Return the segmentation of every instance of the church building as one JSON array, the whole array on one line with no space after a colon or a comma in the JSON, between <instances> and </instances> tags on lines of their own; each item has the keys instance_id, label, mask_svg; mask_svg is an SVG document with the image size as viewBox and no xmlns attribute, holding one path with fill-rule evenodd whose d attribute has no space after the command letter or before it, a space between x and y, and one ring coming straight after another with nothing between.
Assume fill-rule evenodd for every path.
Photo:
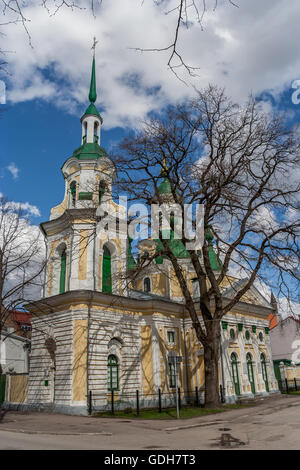
<instances>
[{"instance_id":1,"label":"church building","mask_svg":"<svg viewBox=\"0 0 300 470\"><path fill-rule=\"evenodd\" d=\"M119 206L112 198L112 188L117 175L115 166L101 145L101 131L103 120L96 106L95 56L93 62L89 98L90 103L81 119L82 132L80 145L64 163L61 170L65 181L65 192L63 201L51 210L50 220L41 224L47 247L47 264L42 299L27 306L32 316L32 337L28 391L26 406L30 409L45 409L75 414L86 414L90 405L93 410L109 410L113 393L116 406L127 408L134 405L137 389L143 406L151 406L157 399L159 389L164 403L173 403L176 384L180 387L182 401L198 393L201 401L204 396L204 364L203 349L195 334L190 317L184 306L184 299L170 261L166 257L158 258L142 273L138 276L134 285L128 283L126 274L137 263L132 254L125 221L126 214L123 206ZM253 287L223 319L221 352L219 372L220 382L226 402L235 402L238 397L251 397L278 392L278 385L273 371L268 317L273 311L272 305ZM98 230L98 209L104 203L119 215L114 229L105 238ZM198 293L193 286L194 270L188 254L179 240L173 240L175 254L183 265L186 279L196 300ZM232 279L224 286L223 299L229 299L244 280ZM212 267L217 271L220 263L214 251L212 233L208 230L206 234L210 249ZM154 240L144 240L139 243L140 258L155 248ZM167 197L169 192L168 180L163 177L159 189ZM181 357L176 378L173 356Z\"/></svg>"}]
</instances>

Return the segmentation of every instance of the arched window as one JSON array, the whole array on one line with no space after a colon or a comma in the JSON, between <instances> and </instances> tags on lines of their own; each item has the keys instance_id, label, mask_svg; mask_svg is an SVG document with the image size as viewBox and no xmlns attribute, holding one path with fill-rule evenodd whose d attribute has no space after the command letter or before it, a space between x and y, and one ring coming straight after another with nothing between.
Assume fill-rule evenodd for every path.
<instances>
[{"instance_id":1,"label":"arched window","mask_svg":"<svg viewBox=\"0 0 300 470\"><path fill-rule=\"evenodd\" d=\"M264 353L262 353L260 357L262 370L262 374L265 385L266 391L269 392L269 388L268 379L267 369L266 358Z\"/></svg>"},{"instance_id":2,"label":"arched window","mask_svg":"<svg viewBox=\"0 0 300 470\"><path fill-rule=\"evenodd\" d=\"M144 279L144 291L145 293L149 293L151 290L151 285L150 278L148 277Z\"/></svg>"},{"instance_id":3,"label":"arched window","mask_svg":"<svg viewBox=\"0 0 300 470\"><path fill-rule=\"evenodd\" d=\"M230 340L233 341L236 339L236 333L234 328L231 328L229 334L230 332Z\"/></svg>"},{"instance_id":4,"label":"arched window","mask_svg":"<svg viewBox=\"0 0 300 470\"><path fill-rule=\"evenodd\" d=\"M74 181L72 181L70 185L71 198L72 206L75 207L76 203L76 182Z\"/></svg>"},{"instance_id":5,"label":"arched window","mask_svg":"<svg viewBox=\"0 0 300 470\"><path fill-rule=\"evenodd\" d=\"M102 291L108 293L112 293L112 286L111 265L111 255L110 250L106 247L108 246L104 245L103 249L103 253L102 274Z\"/></svg>"},{"instance_id":6,"label":"arched window","mask_svg":"<svg viewBox=\"0 0 300 470\"><path fill-rule=\"evenodd\" d=\"M65 292L66 276L66 251L65 248L62 252L60 260L60 282L59 293L61 294Z\"/></svg>"},{"instance_id":7,"label":"arched window","mask_svg":"<svg viewBox=\"0 0 300 470\"><path fill-rule=\"evenodd\" d=\"M85 144L87 139L87 122L85 121L83 125L84 132L83 137L83 142L81 143Z\"/></svg>"},{"instance_id":8,"label":"arched window","mask_svg":"<svg viewBox=\"0 0 300 470\"><path fill-rule=\"evenodd\" d=\"M235 393L238 397L240 394L240 387L238 369L238 358L236 353L232 353L231 356L232 375L235 391Z\"/></svg>"},{"instance_id":9,"label":"arched window","mask_svg":"<svg viewBox=\"0 0 300 470\"><path fill-rule=\"evenodd\" d=\"M98 122L95 122L94 125L94 143L98 143L99 138L98 135Z\"/></svg>"},{"instance_id":10,"label":"arched window","mask_svg":"<svg viewBox=\"0 0 300 470\"><path fill-rule=\"evenodd\" d=\"M250 384L252 393L254 394L256 393L255 386L255 382L253 368L253 364L252 357L250 353L247 353L246 357L247 365L248 377Z\"/></svg>"},{"instance_id":11,"label":"arched window","mask_svg":"<svg viewBox=\"0 0 300 470\"><path fill-rule=\"evenodd\" d=\"M101 180L99 184L98 199L98 204L100 205L102 201L102 199L106 189L106 182L102 180L102 182Z\"/></svg>"},{"instance_id":12,"label":"arched window","mask_svg":"<svg viewBox=\"0 0 300 470\"><path fill-rule=\"evenodd\" d=\"M118 390L119 388L119 365L118 358L114 355L109 355L108 358L108 390L112 391L114 390Z\"/></svg>"}]
</instances>

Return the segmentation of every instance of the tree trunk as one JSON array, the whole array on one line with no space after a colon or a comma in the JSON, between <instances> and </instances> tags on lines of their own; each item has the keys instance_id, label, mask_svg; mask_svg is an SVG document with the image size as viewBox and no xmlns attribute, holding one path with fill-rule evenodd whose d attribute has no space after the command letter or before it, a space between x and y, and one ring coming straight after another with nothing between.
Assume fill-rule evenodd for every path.
<instances>
[{"instance_id":1,"label":"tree trunk","mask_svg":"<svg viewBox=\"0 0 300 470\"><path fill-rule=\"evenodd\" d=\"M219 360L220 338L220 325L218 321L213 321L211 326L209 328L208 340L204 348L205 381L205 408L219 408L221 405L219 390Z\"/></svg>"}]
</instances>

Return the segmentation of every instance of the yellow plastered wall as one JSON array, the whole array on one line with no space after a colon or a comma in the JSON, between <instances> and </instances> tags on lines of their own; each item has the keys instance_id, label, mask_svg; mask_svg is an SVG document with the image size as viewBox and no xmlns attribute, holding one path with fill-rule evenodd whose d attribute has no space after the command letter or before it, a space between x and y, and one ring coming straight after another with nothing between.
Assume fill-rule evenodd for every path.
<instances>
[{"instance_id":1,"label":"yellow plastered wall","mask_svg":"<svg viewBox=\"0 0 300 470\"><path fill-rule=\"evenodd\" d=\"M197 380L198 366L197 362L195 358L195 331L193 327L191 330L191 334L192 352L192 358L191 356L192 362L192 374L191 381L193 385L193 391L197 385Z\"/></svg>"},{"instance_id":2,"label":"yellow plastered wall","mask_svg":"<svg viewBox=\"0 0 300 470\"><path fill-rule=\"evenodd\" d=\"M285 370L286 377L287 379L292 381L296 377L296 373L293 367L287 367Z\"/></svg>"},{"instance_id":3,"label":"yellow plastered wall","mask_svg":"<svg viewBox=\"0 0 300 470\"><path fill-rule=\"evenodd\" d=\"M152 292L152 293L165 296L166 294L166 278L164 274L162 273L151 274Z\"/></svg>"},{"instance_id":4,"label":"yellow plastered wall","mask_svg":"<svg viewBox=\"0 0 300 470\"><path fill-rule=\"evenodd\" d=\"M80 233L79 252L78 273L78 279L80 280L84 280L86 279L87 271L87 255L88 239L89 233L88 235L88 230L81 230Z\"/></svg>"},{"instance_id":5,"label":"yellow plastered wall","mask_svg":"<svg viewBox=\"0 0 300 470\"><path fill-rule=\"evenodd\" d=\"M13 374L10 378L10 402L13 403L23 403L27 401L28 389L28 375L19 375L13 376ZM7 387L8 385L8 381L7 379L6 386Z\"/></svg>"},{"instance_id":6,"label":"yellow plastered wall","mask_svg":"<svg viewBox=\"0 0 300 470\"><path fill-rule=\"evenodd\" d=\"M171 296L174 297L182 297L183 295L180 287L179 282L176 276L174 269L171 269L170 272L170 276L171 292ZM184 269L181 271L183 272L183 276L186 276L186 270Z\"/></svg>"},{"instance_id":7,"label":"yellow plastered wall","mask_svg":"<svg viewBox=\"0 0 300 470\"><path fill-rule=\"evenodd\" d=\"M76 172L80 170L78 166L76 165L71 165L68 169L68 174L71 175Z\"/></svg>"},{"instance_id":8,"label":"yellow plastered wall","mask_svg":"<svg viewBox=\"0 0 300 470\"><path fill-rule=\"evenodd\" d=\"M143 289L143 284L142 279L138 279L137 281L136 279L135 287L136 285L136 290L142 291Z\"/></svg>"},{"instance_id":9,"label":"yellow plastered wall","mask_svg":"<svg viewBox=\"0 0 300 470\"><path fill-rule=\"evenodd\" d=\"M167 368L164 350L164 343L165 345L164 336L164 330L161 328L159 328L159 339L160 359L160 365L161 385L161 389L163 393L166 389L166 366Z\"/></svg>"},{"instance_id":10,"label":"yellow plastered wall","mask_svg":"<svg viewBox=\"0 0 300 470\"><path fill-rule=\"evenodd\" d=\"M187 362L188 382L187 387L189 390L193 390L193 370L192 366L191 347L191 331L186 331L186 344Z\"/></svg>"},{"instance_id":11,"label":"yellow plastered wall","mask_svg":"<svg viewBox=\"0 0 300 470\"><path fill-rule=\"evenodd\" d=\"M87 320L74 320L74 332L73 355L73 401L86 401L86 372L87 350Z\"/></svg>"},{"instance_id":12,"label":"yellow plastered wall","mask_svg":"<svg viewBox=\"0 0 300 470\"><path fill-rule=\"evenodd\" d=\"M153 374L152 351L152 336L151 325L143 326L141 328L142 355L142 375L143 391L145 394L149 394L153 393Z\"/></svg>"}]
</instances>

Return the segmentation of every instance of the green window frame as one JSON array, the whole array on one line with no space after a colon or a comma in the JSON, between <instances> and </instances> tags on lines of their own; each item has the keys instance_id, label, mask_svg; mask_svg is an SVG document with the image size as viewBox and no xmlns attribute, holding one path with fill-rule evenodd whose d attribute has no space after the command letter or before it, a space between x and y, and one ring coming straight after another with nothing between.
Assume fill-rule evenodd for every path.
<instances>
[{"instance_id":1,"label":"green window frame","mask_svg":"<svg viewBox=\"0 0 300 470\"><path fill-rule=\"evenodd\" d=\"M248 377L250 384L252 393L254 394L256 393L255 384L254 374L253 363L252 357L250 353L247 353L246 357L247 365Z\"/></svg>"},{"instance_id":2,"label":"green window frame","mask_svg":"<svg viewBox=\"0 0 300 470\"><path fill-rule=\"evenodd\" d=\"M105 245L103 248L103 252L102 273L102 291L108 293L112 293L112 286L111 265L111 254L109 250Z\"/></svg>"},{"instance_id":3,"label":"green window frame","mask_svg":"<svg viewBox=\"0 0 300 470\"><path fill-rule=\"evenodd\" d=\"M265 384L266 392L269 392L269 388L268 377L267 371L266 358L264 353L262 353L260 357L261 362L262 372L263 379Z\"/></svg>"},{"instance_id":4,"label":"green window frame","mask_svg":"<svg viewBox=\"0 0 300 470\"><path fill-rule=\"evenodd\" d=\"M169 372L169 384L170 388L176 388L176 377L175 364L173 362L169 362L168 364Z\"/></svg>"},{"instance_id":5,"label":"green window frame","mask_svg":"<svg viewBox=\"0 0 300 470\"><path fill-rule=\"evenodd\" d=\"M93 193L91 192L79 192L79 200L92 200L93 198Z\"/></svg>"},{"instance_id":6,"label":"green window frame","mask_svg":"<svg viewBox=\"0 0 300 470\"><path fill-rule=\"evenodd\" d=\"M108 390L110 391L114 391L119 390L119 363L118 358L114 355L109 355L108 358Z\"/></svg>"},{"instance_id":7,"label":"green window frame","mask_svg":"<svg viewBox=\"0 0 300 470\"><path fill-rule=\"evenodd\" d=\"M236 353L232 353L231 356L232 375L235 390L235 394L238 396L241 394L240 391L239 375L238 370L238 358Z\"/></svg>"},{"instance_id":8,"label":"green window frame","mask_svg":"<svg viewBox=\"0 0 300 470\"><path fill-rule=\"evenodd\" d=\"M60 278L59 293L61 294L65 292L66 288L65 289L66 279L66 250L64 249L61 255L60 270Z\"/></svg>"}]
</instances>

